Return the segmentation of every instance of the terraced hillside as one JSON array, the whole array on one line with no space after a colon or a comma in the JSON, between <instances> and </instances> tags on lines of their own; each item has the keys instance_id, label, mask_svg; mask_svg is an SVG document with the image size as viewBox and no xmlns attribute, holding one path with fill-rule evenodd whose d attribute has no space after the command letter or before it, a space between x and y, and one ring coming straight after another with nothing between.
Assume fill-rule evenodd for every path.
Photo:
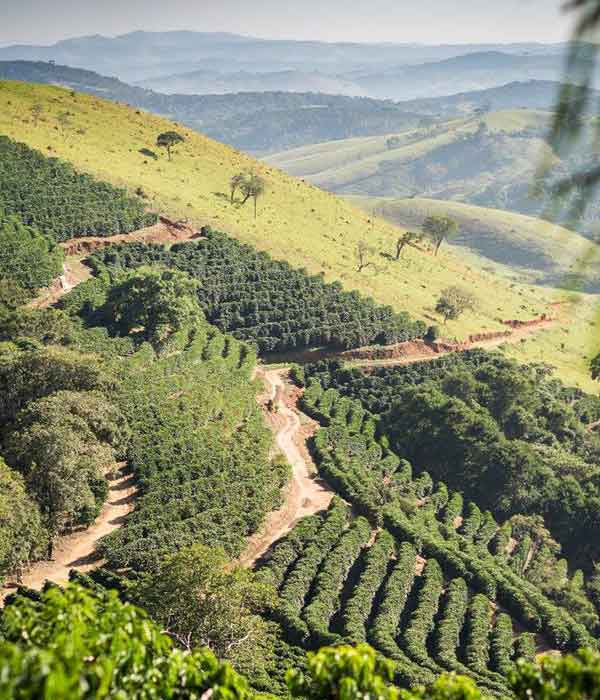
<instances>
[{"instance_id":1,"label":"terraced hillside","mask_svg":"<svg viewBox=\"0 0 600 700\"><path fill-rule=\"evenodd\" d=\"M414 473L409 463L398 458L379 438L378 419L353 398L341 396L337 389L323 387L327 371L308 377L301 407L322 424L311 447L320 473L345 500L335 499L326 513L305 519L267 554L258 570L262 579L278 588L279 602L273 614L291 641L310 649L324 644L369 642L395 663L396 680L403 686L430 682L442 671L455 671L475 678L488 697L508 697L505 677L518 657L532 658L538 651L552 649L566 650L594 642L584 625L572 618L566 605L557 603L526 577L525 570L544 565L548 552L508 523L503 524L424 472ZM303 382L303 370L296 370L296 377Z\"/></svg>"}]
</instances>

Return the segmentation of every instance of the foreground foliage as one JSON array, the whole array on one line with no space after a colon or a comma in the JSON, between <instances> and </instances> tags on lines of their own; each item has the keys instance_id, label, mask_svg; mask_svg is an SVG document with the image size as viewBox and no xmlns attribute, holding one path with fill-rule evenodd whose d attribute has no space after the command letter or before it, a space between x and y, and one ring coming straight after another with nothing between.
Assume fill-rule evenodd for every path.
<instances>
[{"instance_id":1,"label":"foreground foliage","mask_svg":"<svg viewBox=\"0 0 600 700\"><path fill-rule=\"evenodd\" d=\"M209 651L197 651L188 655L174 648L173 644L142 611L130 605L119 602L116 593L92 594L78 587L69 587L64 593L51 588L39 603L22 597L3 611L1 624L2 640L0 644L0 698L28 700L57 697L67 700L96 700L121 697L131 700L144 700L170 698L197 700L207 691L220 700L230 700L247 697L247 685L228 665L219 663Z\"/></svg>"},{"instance_id":2,"label":"foreground foliage","mask_svg":"<svg viewBox=\"0 0 600 700\"><path fill-rule=\"evenodd\" d=\"M108 700L114 698L133 700L199 700L210 696L220 700L250 700L254 695L248 682L226 663L220 663L209 650L180 651L139 608L119 601L116 593L93 592L72 584L64 591L51 587L38 601L20 595L3 611L0 623L0 700L33 700L59 697L63 700ZM483 694L470 679L453 675L443 675L428 687L409 691L393 687L394 665L379 656L365 644L356 647L340 646L309 654L306 670L290 669L286 675L289 695L296 700L426 700L481 700ZM597 697L600 689L600 655L582 649L575 657L545 658L540 665L521 662L510 675L510 690L520 700L589 700Z\"/></svg>"}]
</instances>

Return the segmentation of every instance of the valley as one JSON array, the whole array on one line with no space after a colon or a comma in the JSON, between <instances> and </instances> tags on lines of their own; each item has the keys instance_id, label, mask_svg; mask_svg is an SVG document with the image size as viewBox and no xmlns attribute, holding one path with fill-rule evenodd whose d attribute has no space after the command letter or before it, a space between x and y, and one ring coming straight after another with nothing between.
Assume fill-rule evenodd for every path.
<instances>
[{"instance_id":1,"label":"valley","mask_svg":"<svg viewBox=\"0 0 600 700\"><path fill-rule=\"evenodd\" d=\"M110 20L125 31L0 46L0 700L159 700L592 700L600 686L600 408L598 187L597 148L596 3L574 3L574 42L522 41L525 15L551 20L534 5L516 6L499 34L485 2L470 11L425 0L421 8L387 7L386 20L402 16L401 41L338 41L343 24L361 16L366 34L382 22L376 8L345 7L326 40L302 40L314 19L309 2L291 32L290 19L298 8L271 8L277 40L250 36L266 8L218 8L185 31L134 31L125 6ZM428 3L439 10L429 21L446 43L420 43L417 18ZM220 22L249 31L194 31ZM166 10L149 3L147 11L166 22ZM319 8L320 23L333 16L327 3ZM477 25L481 43L464 42Z\"/></svg>"}]
</instances>

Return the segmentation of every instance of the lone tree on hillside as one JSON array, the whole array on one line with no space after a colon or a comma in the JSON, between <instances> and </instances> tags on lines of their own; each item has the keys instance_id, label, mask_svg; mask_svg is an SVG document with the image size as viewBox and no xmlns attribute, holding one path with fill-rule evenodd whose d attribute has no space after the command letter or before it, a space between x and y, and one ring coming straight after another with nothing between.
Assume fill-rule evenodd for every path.
<instances>
[{"instance_id":1,"label":"lone tree on hillside","mask_svg":"<svg viewBox=\"0 0 600 700\"><path fill-rule=\"evenodd\" d=\"M238 173L231 178L230 183L230 193L231 191L230 200L231 204L234 204L235 195L242 185L244 181L246 176L242 173Z\"/></svg>"},{"instance_id":2,"label":"lone tree on hillside","mask_svg":"<svg viewBox=\"0 0 600 700\"><path fill-rule=\"evenodd\" d=\"M263 178L259 175L253 172L251 172L243 176L240 187L243 197L242 205L246 204L247 201L252 198L254 202L254 216L256 219L257 213L257 202L259 197L263 195L266 189L266 184Z\"/></svg>"},{"instance_id":3,"label":"lone tree on hillside","mask_svg":"<svg viewBox=\"0 0 600 700\"><path fill-rule=\"evenodd\" d=\"M357 272L361 272L368 267L372 267L377 270L375 263L368 258L374 253L374 250L366 241L362 240L358 242L355 251L355 255L357 263Z\"/></svg>"},{"instance_id":4,"label":"lone tree on hillside","mask_svg":"<svg viewBox=\"0 0 600 700\"><path fill-rule=\"evenodd\" d=\"M459 318L466 310L474 308L475 302L474 296L468 290L454 285L443 290L437 303L435 309L444 319L444 323Z\"/></svg>"},{"instance_id":5,"label":"lone tree on hillside","mask_svg":"<svg viewBox=\"0 0 600 700\"><path fill-rule=\"evenodd\" d=\"M57 116L57 122L64 137L72 126L70 113L67 111L61 111Z\"/></svg>"},{"instance_id":6,"label":"lone tree on hillside","mask_svg":"<svg viewBox=\"0 0 600 700\"><path fill-rule=\"evenodd\" d=\"M406 231L402 236L397 238L396 245L395 259L397 262L400 258L405 247L406 246L418 241L422 239L422 235L415 232Z\"/></svg>"},{"instance_id":7,"label":"lone tree on hillside","mask_svg":"<svg viewBox=\"0 0 600 700\"><path fill-rule=\"evenodd\" d=\"M44 112L44 106L40 103L36 103L30 108L30 112L33 118L34 126L38 127L37 126L41 117Z\"/></svg>"},{"instance_id":8,"label":"lone tree on hillside","mask_svg":"<svg viewBox=\"0 0 600 700\"><path fill-rule=\"evenodd\" d=\"M425 219L422 229L425 235L431 239L434 245L436 257L442 244L446 240L450 240L458 233L459 229L458 223L449 217L443 216L430 216Z\"/></svg>"},{"instance_id":9,"label":"lone tree on hillside","mask_svg":"<svg viewBox=\"0 0 600 700\"><path fill-rule=\"evenodd\" d=\"M185 141L184 137L178 133L174 131L168 131L160 134L157 138L156 143L157 147L165 148L167 152L168 156L168 160L171 161L172 150L174 146Z\"/></svg>"}]
</instances>

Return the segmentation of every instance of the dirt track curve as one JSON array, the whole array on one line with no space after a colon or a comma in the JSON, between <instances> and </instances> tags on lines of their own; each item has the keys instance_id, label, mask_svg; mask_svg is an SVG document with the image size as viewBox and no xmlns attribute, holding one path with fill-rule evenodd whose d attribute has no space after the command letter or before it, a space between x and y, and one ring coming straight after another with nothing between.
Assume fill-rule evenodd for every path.
<instances>
[{"instance_id":1,"label":"dirt track curve","mask_svg":"<svg viewBox=\"0 0 600 700\"><path fill-rule=\"evenodd\" d=\"M261 397L264 406L270 399L276 409L272 411L265 409L266 419L274 433L277 446L285 456L292 469L292 476L285 493L282 508L270 513L260 531L248 539L247 547L238 560L241 565L250 567L267 552L269 548L291 530L300 518L320 512L328 507L334 494L332 490L317 477L317 470L306 448L306 438L318 428L312 421L303 426L296 405L296 398L290 392L291 387L285 380L288 370L258 368L255 376L264 380L268 390L266 396Z\"/></svg>"},{"instance_id":2,"label":"dirt track curve","mask_svg":"<svg viewBox=\"0 0 600 700\"><path fill-rule=\"evenodd\" d=\"M52 561L41 561L33 565L23 576L21 585L40 590L46 580L60 584L67 583L71 569L83 572L88 571L102 563L96 551L96 544L102 538L120 527L127 516L133 510L137 490L133 476L127 469L125 464L121 463L114 477L109 480L109 490L108 497L98 518L91 527L57 538L54 550L54 557ZM0 591L0 600L15 589L16 582L12 581Z\"/></svg>"}]
</instances>

